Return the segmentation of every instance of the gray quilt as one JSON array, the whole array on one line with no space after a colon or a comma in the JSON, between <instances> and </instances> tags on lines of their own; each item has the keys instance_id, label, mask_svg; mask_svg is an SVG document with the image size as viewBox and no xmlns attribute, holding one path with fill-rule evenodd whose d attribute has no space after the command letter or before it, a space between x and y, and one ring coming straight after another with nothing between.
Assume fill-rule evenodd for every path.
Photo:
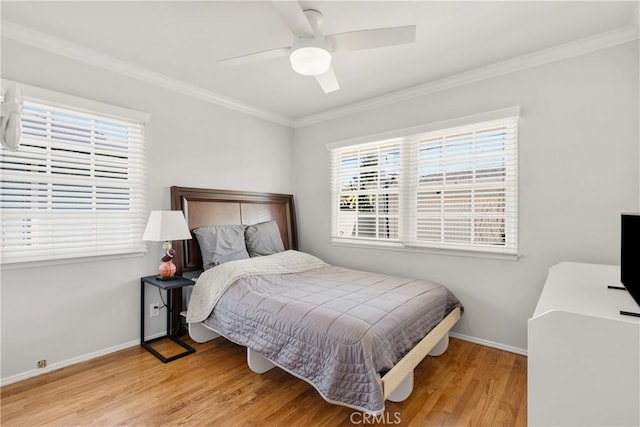
<instances>
[{"instance_id":1,"label":"gray quilt","mask_svg":"<svg viewBox=\"0 0 640 427\"><path fill-rule=\"evenodd\" d=\"M385 410L381 376L390 369L435 326L460 303L450 291L441 285L426 281L421 281L328 266L299 273L243 277L229 287L220 299L205 324L232 341L255 350L281 367L311 383L327 401L344 405L372 413L379 413Z\"/></svg>"}]
</instances>

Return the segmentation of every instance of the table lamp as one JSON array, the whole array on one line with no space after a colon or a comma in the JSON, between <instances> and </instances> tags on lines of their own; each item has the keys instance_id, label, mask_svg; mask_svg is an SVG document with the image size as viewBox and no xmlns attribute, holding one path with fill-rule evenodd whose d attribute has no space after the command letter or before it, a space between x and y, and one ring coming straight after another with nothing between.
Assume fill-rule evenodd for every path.
<instances>
[{"instance_id":1,"label":"table lamp","mask_svg":"<svg viewBox=\"0 0 640 427\"><path fill-rule=\"evenodd\" d=\"M146 241L164 241L163 247L164 251L162 258L161 256L162 263L159 268L159 280L168 280L172 279L176 271L176 266L172 262L175 252L171 247L171 241L191 239L192 237L187 225L182 211L151 211L142 239Z\"/></svg>"}]
</instances>

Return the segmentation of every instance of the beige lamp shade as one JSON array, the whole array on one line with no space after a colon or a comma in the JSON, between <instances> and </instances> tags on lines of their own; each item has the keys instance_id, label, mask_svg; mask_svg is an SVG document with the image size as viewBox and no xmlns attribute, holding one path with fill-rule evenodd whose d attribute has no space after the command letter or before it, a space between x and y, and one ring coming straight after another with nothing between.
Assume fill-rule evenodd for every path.
<instances>
[{"instance_id":1,"label":"beige lamp shade","mask_svg":"<svg viewBox=\"0 0 640 427\"><path fill-rule=\"evenodd\" d=\"M142 239L146 241L161 241L184 240L193 238L188 228L182 211L151 211Z\"/></svg>"}]
</instances>

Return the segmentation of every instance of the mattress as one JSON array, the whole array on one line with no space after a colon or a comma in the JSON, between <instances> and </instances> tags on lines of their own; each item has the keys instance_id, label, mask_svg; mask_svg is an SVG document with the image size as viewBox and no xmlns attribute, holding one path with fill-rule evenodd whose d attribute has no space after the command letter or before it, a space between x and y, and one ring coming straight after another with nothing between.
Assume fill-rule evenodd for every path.
<instances>
[{"instance_id":1,"label":"mattress","mask_svg":"<svg viewBox=\"0 0 640 427\"><path fill-rule=\"evenodd\" d=\"M378 414L385 410L381 376L392 367L460 303L448 289L436 283L348 269L319 263L312 268L290 273L245 275L232 282L219 297L204 324L230 340L255 350L282 368L312 384L327 401L347 406L370 413ZM217 267L204 273L215 276ZM268 257L261 257L259 262L264 264ZM249 264L253 260L236 261ZM195 290L203 281L199 280Z\"/></svg>"}]
</instances>

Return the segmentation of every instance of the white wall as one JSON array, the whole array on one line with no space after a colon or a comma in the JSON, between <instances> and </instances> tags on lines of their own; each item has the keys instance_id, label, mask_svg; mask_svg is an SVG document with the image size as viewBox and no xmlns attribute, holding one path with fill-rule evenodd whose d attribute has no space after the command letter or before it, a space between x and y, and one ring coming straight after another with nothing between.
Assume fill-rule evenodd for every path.
<instances>
[{"instance_id":1,"label":"white wall","mask_svg":"<svg viewBox=\"0 0 640 427\"><path fill-rule=\"evenodd\" d=\"M173 185L290 193L295 190L301 248L338 265L434 280L447 284L465 304L466 313L456 330L463 334L517 348L526 348L526 319L532 314L549 266L563 260L609 263L619 262L619 212L640 209L638 73L638 42L629 44L384 107L292 131L287 128L32 48L3 38L2 53L2 77L149 113L148 140L148 180L149 210L170 208L169 187ZM328 245L330 222L327 142L432 122L514 105L522 106L520 135L520 246L523 257L517 262L339 247ZM30 373L40 358L55 364L136 342L139 337L139 276L153 274L158 265L159 244L150 244L148 254L140 257L2 270L1 275L1 379L6 380ZM162 332L162 319L154 319L146 334Z\"/></svg>"},{"instance_id":2,"label":"white wall","mask_svg":"<svg viewBox=\"0 0 640 427\"><path fill-rule=\"evenodd\" d=\"M495 78L297 129L294 134L294 177L301 249L317 255L331 263L354 268L433 280L447 285L465 304L465 314L454 330L458 333L519 349L526 349L526 321L532 314L546 277L548 267L563 260L599 263L619 263L620 212L639 210L638 41ZM519 132L520 200L519 207L520 261L510 261L332 246L328 243L330 230L329 157L325 143L479 113L515 105L522 106Z\"/></svg>"},{"instance_id":3,"label":"white wall","mask_svg":"<svg viewBox=\"0 0 640 427\"><path fill-rule=\"evenodd\" d=\"M2 39L2 77L24 83L149 113L151 118L147 130L148 210L170 209L170 185L287 193L292 193L292 131L288 128L207 103L151 85L17 43L11 40ZM36 366L36 360L45 359L51 365L134 342L139 339L139 277L154 274L159 264L160 244L150 243L147 255L116 260L40 266L33 264L25 268L4 270L1 274L1 379L5 380L29 374ZM147 329L146 335L163 331L164 310ZM158 302L157 293L154 288L148 295Z\"/></svg>"}]
</instances>

